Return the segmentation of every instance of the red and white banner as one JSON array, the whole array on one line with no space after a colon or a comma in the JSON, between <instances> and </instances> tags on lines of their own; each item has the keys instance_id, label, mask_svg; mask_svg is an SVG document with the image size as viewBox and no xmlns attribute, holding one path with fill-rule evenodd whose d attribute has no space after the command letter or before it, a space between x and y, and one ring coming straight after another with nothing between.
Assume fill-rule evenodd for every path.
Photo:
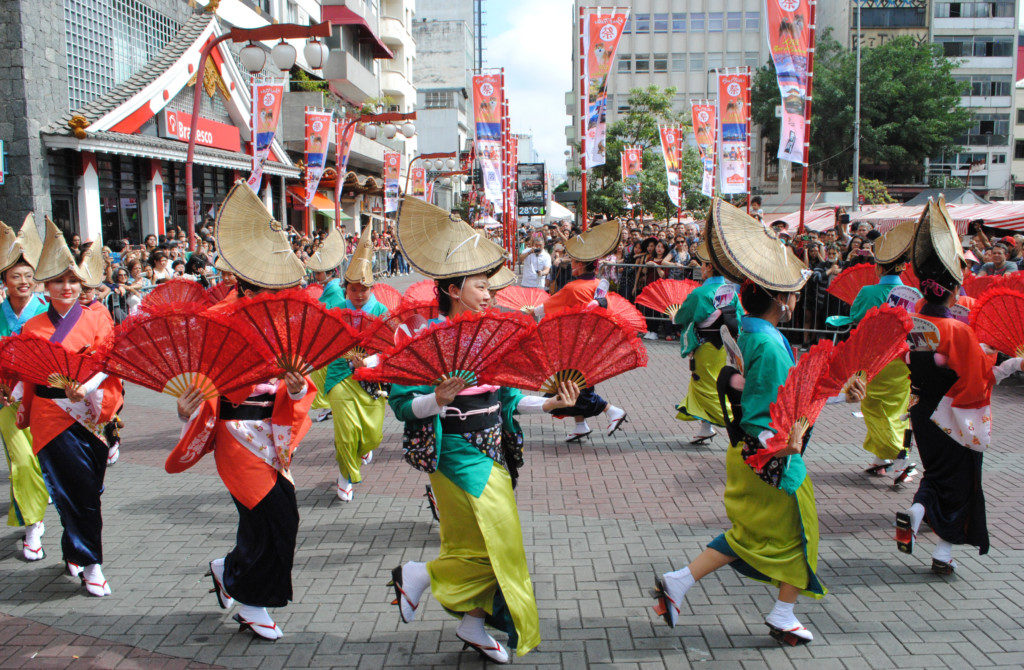
<instances>
[{"instance_id":1,"label":"red and white banner","mask_svg":"<svg viewBox=\"0 0 1024 670\"><path fill-rule=\"evenodd\" d=\"M414 167L409 170L410 182L410 195L427 201L426 169L423 167Z\"/></svg>"},{"instance_id":2,"label":"red and white banner","mask_svg":"<svg viewBox=\"0 0 1024 670\"><path fill-rule=\"evenodd\" d=\"M720 150L720 192L724 194L747 193L749 189L748 178L748 132L750 116L750 76L746 73L727 74L719 74L719 113L721 133Z\"/></svg>"},{"instance_id":3,"label":"red and white banner","mask_svg":"<svg viewBox=\"0 0 1024 670\"><path fill-rule=\"evenodd\" d=\"M305 180L304 203L307 207L311 204L316 193L326 165L326 156L329 148L333 126L333 112L318 110L307 107L305 111Z\"/></svg>"},{"instance_id":4,"label":"red and white banner","mask_svg":"<svg viewBox=\"0 0 1024 670\"><path fill-rule=\"evenodd\" d=\"M263 163L269 155L271 146L278 124L283 97L284 87L283 83L272 83L260 80L255 80L252 85L252 112L251 127L253 136L252 147L252 171L247 183L255 190L258 190L262 177L262 171Z\"/></svg>"},{"instance_id":5,"label":"red and white banner","mask_svg":"<svg viewBox=\"0 0 1024 670\"><path fill-rule=\"evenodd\" d=\"M346 125L345 120L338 120L336 124L335 143L335 162L339 180L337 183L339 189L344 181L351 147L355 132L356 124L352 123Z\"/></svg>"},{"instance_id":6,"label":"red and white banner","mask_svg":"<svg viewBox=\"0 0 1024 670\"><path fill-rule=\"evenodd\" d=\"M433 204L433 200L434 188L435 184L434 180L428 180L426 186L426 202Z\"/></svg>"},{"instance_id":7,"label":"red and white banner","mask_svg":"<svg viewBox=\"0 0 1024 670\"><path fill-rule=\"evenodd\" d=\"M681 189L682 147L682 134L679 128L674 126L659 125L659 132L663 157L665 162L667 177L667 192L672 202L677 208L681 208L682 196Z\"/></svg>"},{"instance_id":8,"label":"red and white banner","mask_svg":"<svg viewBox=\"0 0 1024 670\"><path fill-rule=\"evenodd\" d=\"M400 192L399 189L399 178L401 163L401 154L397 152L393 152L385 151L383 157L384 201L384 209L385 213L397 212L399 207Z\"/></svg>"},{"instance_id":9,"label":"red and white banner","mask_svg":"<svg viewBox=\"0 0 1024 670\"><path fill-rule=\"evenodd\" d=\"M623 195L626 207L631 209L640 203L640 174L642 170L642 148L637 146L627 146L622 149L620 156L621 172L621 179L623 186Z\"/></svg>"},{"instance_id":10,"label":"red and white banner","mask_svg":"<svg viewBox=\"0 0 1024 670\"><path fill-rule=\"evenodd\" d=\"M607 80L613 64L619 40L628 17L628 10L621 13L602 14L593 12L587 16L584 25L583 43L587 50L584 60L584 79L587 94L586 117L584 121L584 131L586 150L584 161L585 170L605 164L607 104Z\"/></svg>"},{"instance_id":11,"label":"red and white banner","mask_svg":"<svg viewBox=\"0 0 1024 670\"><path fill-rule=\"evenodd\" d=\"M704 100L700 101L691 101L692 119L692 126L703 170L701 193L708 197L713 197L717 131L717 115L715 106L711 101Z\"/></svg>"},{"instance_id":12,"label":"red and white banner","mask_svg":"<svg viewBox=\"0 0 1024 670\"><path fill-rule=\"evenodd\" d=\"M473 83L476 137L475 142L477 158L480 166L485 199L494 206L495 212L500 212L502 205L503 178L502 167L502 124L503 92L501 74L483 74L473 76Z\"/></svg>"},{"instance_id":13,"label":"red and white banner","mask_svg":"<svg viewBox=\"0 0 1024 670\"><path fill-rule=\"evenodd\" d=\"M769 51L775 66L782 102L782 120L778 158L802 164L804 160L803 149L805 138L805 108L808 80L808 57L810 42L810 25L812 11L808 0L766 0Z\"/></svg>"}]
</instances>

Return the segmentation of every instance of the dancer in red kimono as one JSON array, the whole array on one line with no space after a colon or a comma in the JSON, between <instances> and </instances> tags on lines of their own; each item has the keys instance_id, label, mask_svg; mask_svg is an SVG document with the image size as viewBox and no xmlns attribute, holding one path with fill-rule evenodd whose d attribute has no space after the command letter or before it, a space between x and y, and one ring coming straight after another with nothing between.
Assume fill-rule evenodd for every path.
<instances>
[{"instance_id":1,"label":"dancer in red kimono","mask_svg":"<svg viewBox=\"0 0 1024 670\"><path fill-rule=\"evenodd\" d=\"M217 471L235 503L239 516L236 545L226 556L210 561L210 575L220 608L229 609L237 602L240 606L233 618L243 627L263 639L276 640L284 634L265 608L285 606L293 597L291 575L299 519L294 483L289 468L291 456L310 426L309 410L316 392L313 382L293 372L278 379L269 379L232 396L205 400L196 389L178 398L178 415L186 424L181 438L164 465L169 472L183 472L205 454L213 450ZM239 297L298 285L306 273L301 262L291 250L286 236L245 182L237 182L220 208L215 233L222 260L236 277Z\"/></svg>"}]
</instances>

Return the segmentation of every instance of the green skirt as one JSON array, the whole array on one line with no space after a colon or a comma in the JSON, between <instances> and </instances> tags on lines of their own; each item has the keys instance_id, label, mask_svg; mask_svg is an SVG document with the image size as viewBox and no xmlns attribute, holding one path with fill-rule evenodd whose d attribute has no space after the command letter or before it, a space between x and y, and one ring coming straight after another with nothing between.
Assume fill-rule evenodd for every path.
<instances>
[{"instance_id":1,"label":"green skirt","mask_svg":"<svg viewBox=\"0 0 1024 670\"><path fill-rule=\"evenodd\" d=\"M880 458L894 460L904 447L905 432L910 428L909 417L904 418L908 411L910 392L909 368L902 360L895 360L888 365L866 386L866 396L860 403L867 432L863 446L865 450Z\"/></svg>"},{"instance_id":2,"label":"green skirt","mask_svg":"<svg viewBox=\"0 0 1024 670\"><path fill-rule=\"evenodd\" d=\"M703 420L722 427L725 423L717 390L718 375L728 359L725 348L717 348L712 343L704 342L692 353L691 366L691 377L686 397L677 407L677 419L685 421Z\"/></svg>"},{"instance_id":3,"label":"green skirt","mask_svg":"<svg viewBox=\"0 0 1024 670\"><path fill-rule=\"evenodd\" d=\"M766 483L744 462L741 454L743 445L742 441L729 447L726 456L727 477L724 499L727 514L732 524L731 528L707 546L736 559L730 565L743 575L778 586L783 583L797 587L803 595L821 599L827 591L816 575L819 535L813 486L809 477L805 477L793 496Z\"/></svg>"}]
</instances>

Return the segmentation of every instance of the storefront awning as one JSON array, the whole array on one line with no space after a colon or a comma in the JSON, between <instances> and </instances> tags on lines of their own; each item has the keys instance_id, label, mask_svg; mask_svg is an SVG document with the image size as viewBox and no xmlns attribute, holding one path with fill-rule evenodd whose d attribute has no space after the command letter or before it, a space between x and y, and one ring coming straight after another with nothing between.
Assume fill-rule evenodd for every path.
<instances>
[{"instance_id":1,"label":"storefront awning","mask_svg":"<svg viewBox=\"0 0 1024 670\"><path fill-rule=\"evenodd\" d=\"M318 193L316 193L311 204L315 211L319 212L333 220L335 212L335 206L332 200ZM294 185L288 187L288 192L297 200L297 204L301 204L305 196L305 191L303 187ZM341 211L341 221L351 220L351 217Z\"/></svg>"},{"instance_id":2,"label":"storefront awning","mask_svg":"<svg viewBox=\"0 0 1024 670\"><path fill-rule=\"evenodd\" d=\"M374 53L374 59L391 59L395 56L374 31L366 20L351 9L342 5L322 5L321 10L321 21L328 21L333 25L341 25L357 27L364 36L365 40L371 43Z\"/></svg>"}]
</instances>

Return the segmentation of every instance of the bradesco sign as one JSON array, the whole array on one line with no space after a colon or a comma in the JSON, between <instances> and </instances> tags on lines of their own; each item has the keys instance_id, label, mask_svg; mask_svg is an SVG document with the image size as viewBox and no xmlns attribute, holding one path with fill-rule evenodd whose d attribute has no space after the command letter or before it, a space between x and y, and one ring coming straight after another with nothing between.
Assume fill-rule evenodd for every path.
<instances>
[{"instance_id":1,"label":"bradesco sign","mask_svg":"<svg viewBox=\"0 0 1024 670\"><path fill-rule=\"evenodd\" d=\"M237 152L241 150L240 134L238 128L233 125L214 121L201 117L198 121L196 137L196 144ZM160 116L158 127L160 136L185 142L189 142L190 127L192 120L192 116L186 112L176 111L163 111Z\"/></svg>"}]
</instances>

